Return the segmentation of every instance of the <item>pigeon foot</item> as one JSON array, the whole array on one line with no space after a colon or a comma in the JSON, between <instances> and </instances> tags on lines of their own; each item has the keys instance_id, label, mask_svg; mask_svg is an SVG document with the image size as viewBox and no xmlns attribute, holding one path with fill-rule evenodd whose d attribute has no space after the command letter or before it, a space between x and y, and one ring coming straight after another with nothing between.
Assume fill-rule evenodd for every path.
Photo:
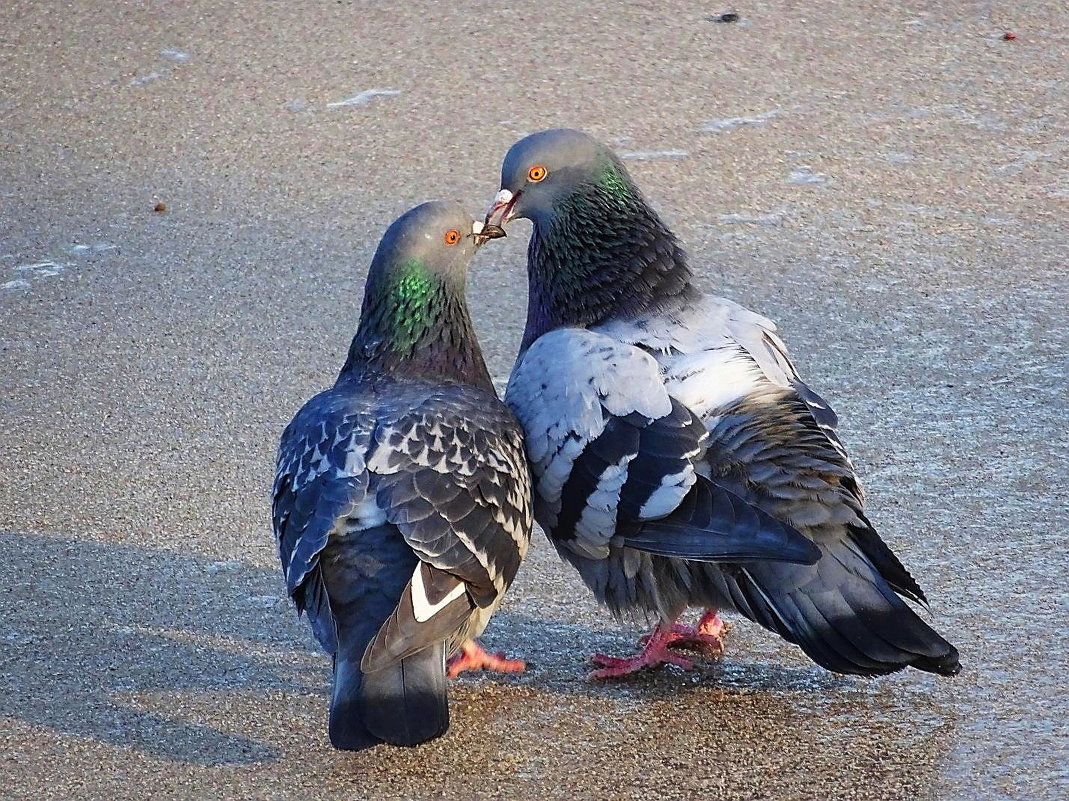
<instances>
[{"instance_id":1,"label":"pigeon foot","mask_svg":"<svg viewBox=\"0 0 1069 801\"><path fill-rule=\"evenodd\" d=\"M609 656L602 654L594 654L591 658L592 662L601 667L591 672L588 677L595 680L621 678L645 669L654 669L668 663L689 671L693 666L693 662L675 652L669 647L672 640L678 637L674 630L675 624L659 623L651 634L642 638L643 648L636 656L623 658Z\"/></svg>"},{"instance_id":2,"label":"pigeon foot","mask_svg":"<svg viewBox=\"0 0 1069 801\"><path fill-rule=\"evenodd\" d=\"M503 652L492 654L488 652L475 640L464 640L460 647L460 652L448 660L446 673L449 678L456 678L461 673L468 670L483 670L507 673L517 673L525 671L526 665L523 660L515 659L508 659Z\"/></svg>"},{"instance_id":3,"label":"pigeon foot","mask_svg":"<svg viewBox=\"0 0 1069 801\"><path fill-rule=\"evenodd\" d=\"M711 659L720 658L724 652L724 639L731 626L720 618L716 609L707 609L696 626L675 623L665 635L665 644L670 648L696 652ZM645 635L639 642L646 645L651 635Z\"/></svg>"}]
</instances>

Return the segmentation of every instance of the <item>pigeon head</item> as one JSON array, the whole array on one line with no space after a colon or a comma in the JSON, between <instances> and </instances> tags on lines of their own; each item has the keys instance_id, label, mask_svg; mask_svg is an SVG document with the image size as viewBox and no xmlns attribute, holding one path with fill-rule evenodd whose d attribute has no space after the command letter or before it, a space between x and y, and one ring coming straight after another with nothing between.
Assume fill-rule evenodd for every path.
<instances>
[{"instance_id":1,"label":"pigeon head","mask_svg":"<svg viewBox=\"0 0 1069 801\"><path fill-rule=\"evenodd\" d=\"M486 217L485 224L492 229L502 227L514 218L526 218L547 223L562 202L587 187L602 184L616 184L621 192L633 189L630 177L615 154L592 137L580 131L568 129L551 129L532 134L514 144L506 154L501 173L501 187Z\"/></svg>"},{"instance_id":2,"label":"pigeon head","mask_svg":"<svg viewBox=\"0 0 1069 801\"><path fill-rule=\"evenodd\" d=\"M487 374L474 332L465 298L465 286L468 266L477 249L488 239L500 234L483 232L483 224L472 219L457 202L432 201L413 208L393 222L382 237L369 270L359 325L343 373L368 371L474 381Z\"/></svg>"},{"instance_id":3,"label":"pigeon head","mask_svg":"<svg viewBox=\"0 0 1069 801\"><path fill-rule=\"evenodd\" d=\"M371 273L389 274L396 271L407 271L406 265L418 264L424 272L441 276L463 279L470 261L475 252L486 240L501 235L494 231L483 234L484 225L472 219L459 203L448 201L431 201L415 207L404 214L391 224L381 239L372 263Z\"/></svg>"},{"instance_id":4,"label":"pigeon head","mask_svg":"<svg viewBox=\"0 0 1069 801\"><path fill-rule=\"evenodd\" d=\"M529 135L512 146L503 162L500 189L485 219L487 229L501 228L517 217L531 219L534 229L528 251L528 314L522 349L543 334L558 327L586 327L659 310L667 311L695 294L684 254L674 236L646 201L621 161L610 149L588 135L575 130L555 129Z\"/></svg>"}]
</instances>

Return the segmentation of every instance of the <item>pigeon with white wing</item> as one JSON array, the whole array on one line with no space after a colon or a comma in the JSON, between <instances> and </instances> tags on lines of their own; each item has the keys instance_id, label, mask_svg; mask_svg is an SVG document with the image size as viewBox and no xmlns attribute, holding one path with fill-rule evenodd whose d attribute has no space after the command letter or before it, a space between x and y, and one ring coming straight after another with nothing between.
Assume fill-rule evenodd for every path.
<instances>
[{"instance_id":1,"label":"pigeon with white wing","mask_svg":"<svg viewBox=\"0 0 1069 801\"><path fill-rule=\"evenodd\" d=\"M656 616L659 621L636 657L595 656L595 677L614 677L666 663L689 666L680 648L716 655L722 652L721 609L737 611L800 647L817 663L839 673L881 675L910 666L948 676L959 672L958 652L903 600L926 604L924 592L866 518L859 482L836 431L837 419L830 406L801 380L773 323L727 299L705 295L695 288L685 254L672 233L649 206L618 157L585 133L565 129L539 132L516 142L503 162L500 190L484 222L497 227L523 217L534 223L528 251L529 302L524 340L505 397L523 425L535 482L535 515L562 557L575 566L596 597L616 615ZM680 614L693 605L704 611L696 628L679 624Z\"/></svg>"}]
</instances>

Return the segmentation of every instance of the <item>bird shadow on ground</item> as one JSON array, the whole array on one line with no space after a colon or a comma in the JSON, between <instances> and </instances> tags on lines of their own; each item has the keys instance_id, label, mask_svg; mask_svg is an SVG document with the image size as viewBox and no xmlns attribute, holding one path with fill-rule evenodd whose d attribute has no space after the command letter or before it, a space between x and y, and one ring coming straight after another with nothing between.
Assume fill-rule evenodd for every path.
<instances>
[{"instance_id":1,"label":"bird shadow on ground","mask_svg":"<svg viewBox=\"0 0 1069 801\"><path fill-rule=\"evenodd\" d=\"M211 696L213 707L226 706L237 694L300 689L321 692L323 656L317 660L313 644L294 620L287 625L284 591L277 573L245 565L124 544L106 544L6 532L0 534L4 557L0 570L5 602L0 625L0 715L175 761L206 765L244 764L278 760L278 747L181 718L198 716L196 696Z\"/></svg>"},{"instance_id":2,"label":"bird shadow on ground","mask_svg":"<svg viewBox=\"0 0 1069 801\"><path fill-rule=\"evenodd\" d=\"M332 764L323 728L330 666L290 607L278 572L244 564L126 544L107 544L3 531L0 578L6 590L0 620L0 716L170 761L210 767L280 762L293 744L318 737L326 764ZM549 620L503 609L492 623L485 642L529 660L526 674L467 676L452 684L460 738L501 728L509 718L534 732L570 725L575 708L588 708L613 721L629 720L637 735L650 715L725 714L757 704L769 719L842 737L837 726L871 726L884 715L899 718L917 711L909 692L835 676L815 668L731 661L700 663L690 674L668 669L616 682L587 682L585 655L596 650L622 654L634 647L634 630ZM387 750L372 761L401 759ZM936 719L920 728L928 734L940 724ZM354 767L344 760L334 767L344 772ZM584 729L564 739L591 735Z\"/></svg>"},{"instance_id":3,"label":"bird shadow on ground","mask_svg":"<svg viewBox=\"0 0 1069 801\"><path fill-rule=\"evenodd\" d=\"M831 673L813 665L797 666L734 661L731 656L734 637L728 635L727 656L719 661L688 654L695 666L688 672L674 667L641 672L619 680L591 680L586 677L594 667L589 658L595 651L624 657L637 652L640 629L633 626L616 626L604 630L576 624L542 620L511 610L501 610L494 616L485 639L488 648L506 648L510 656L523 658L528 666L524 673L499 679L522 685L533 685L562 694L618 698L632 695L658 699L667 698L699 688L716 688L726 692L820 694L854 691L864 681Z\"/></svg>"}]
</instances>

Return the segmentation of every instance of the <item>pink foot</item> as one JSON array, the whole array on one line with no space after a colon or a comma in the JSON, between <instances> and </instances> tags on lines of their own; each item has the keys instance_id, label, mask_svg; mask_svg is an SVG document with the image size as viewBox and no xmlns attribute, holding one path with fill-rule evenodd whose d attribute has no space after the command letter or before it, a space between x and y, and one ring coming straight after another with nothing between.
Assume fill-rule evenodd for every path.
<instances>
[{"instance_id":1,"label":"pink foot","mask_svg":"<svg viewBox=\"0 0 1069 801\"><path fill-rule=\"evenodd\" d=\"M674 636L673 625L661 623L656 626L651 634L643 638L643 647L639 654L629 658L613 657L598 653L591 656L592 662L601 667L588 675L589 679L607 679L624 677L644 669L653 669L665 664L672 664L687 670L693 667L692 661L672 651L669 647L669 642Z\"/></svg>"},{"instance_id":2,"label":"pink foot","mask_svg":"<svg viewBox=\"0 0 1069 801\"><path fill-rule=\"evenodd\" d=\"M671 648L697 652L707 657L715 659L721 657L724 652L723 640L730 627L727 623L720 618L716 610L706 610L696 626L691 626L675 623L665 635L665 645ZM639 640L643 644L649 641L649 634Z\"/></svg>"},{"instance_id":3,"label":"pink foot","mask_svg":"<svg viewBox=\"0 0 1069 801\"><path fill-rule=\"evenodd\" d=\"M719 617L718 610L714 609L706 609L702 616L696 628L699 634L716 637L722 639L731 630L731 625Z\"/></svg>"},{"instance_id":4,"label":"pink foot","mask_svg":"<svg viewBox=\"0 0 1069 801\"><path fill-rule=\"evenodd\" d=\"M465 640L460 647L460 652L448 660L446 673L449 678L455 678L462 672L469 670L484 670L508 673L516 673L523 672L526 667L524 660L514 659L508 659L503 652L492 654L488 652L475 640Z\"/></svg>"}]
</instances>

